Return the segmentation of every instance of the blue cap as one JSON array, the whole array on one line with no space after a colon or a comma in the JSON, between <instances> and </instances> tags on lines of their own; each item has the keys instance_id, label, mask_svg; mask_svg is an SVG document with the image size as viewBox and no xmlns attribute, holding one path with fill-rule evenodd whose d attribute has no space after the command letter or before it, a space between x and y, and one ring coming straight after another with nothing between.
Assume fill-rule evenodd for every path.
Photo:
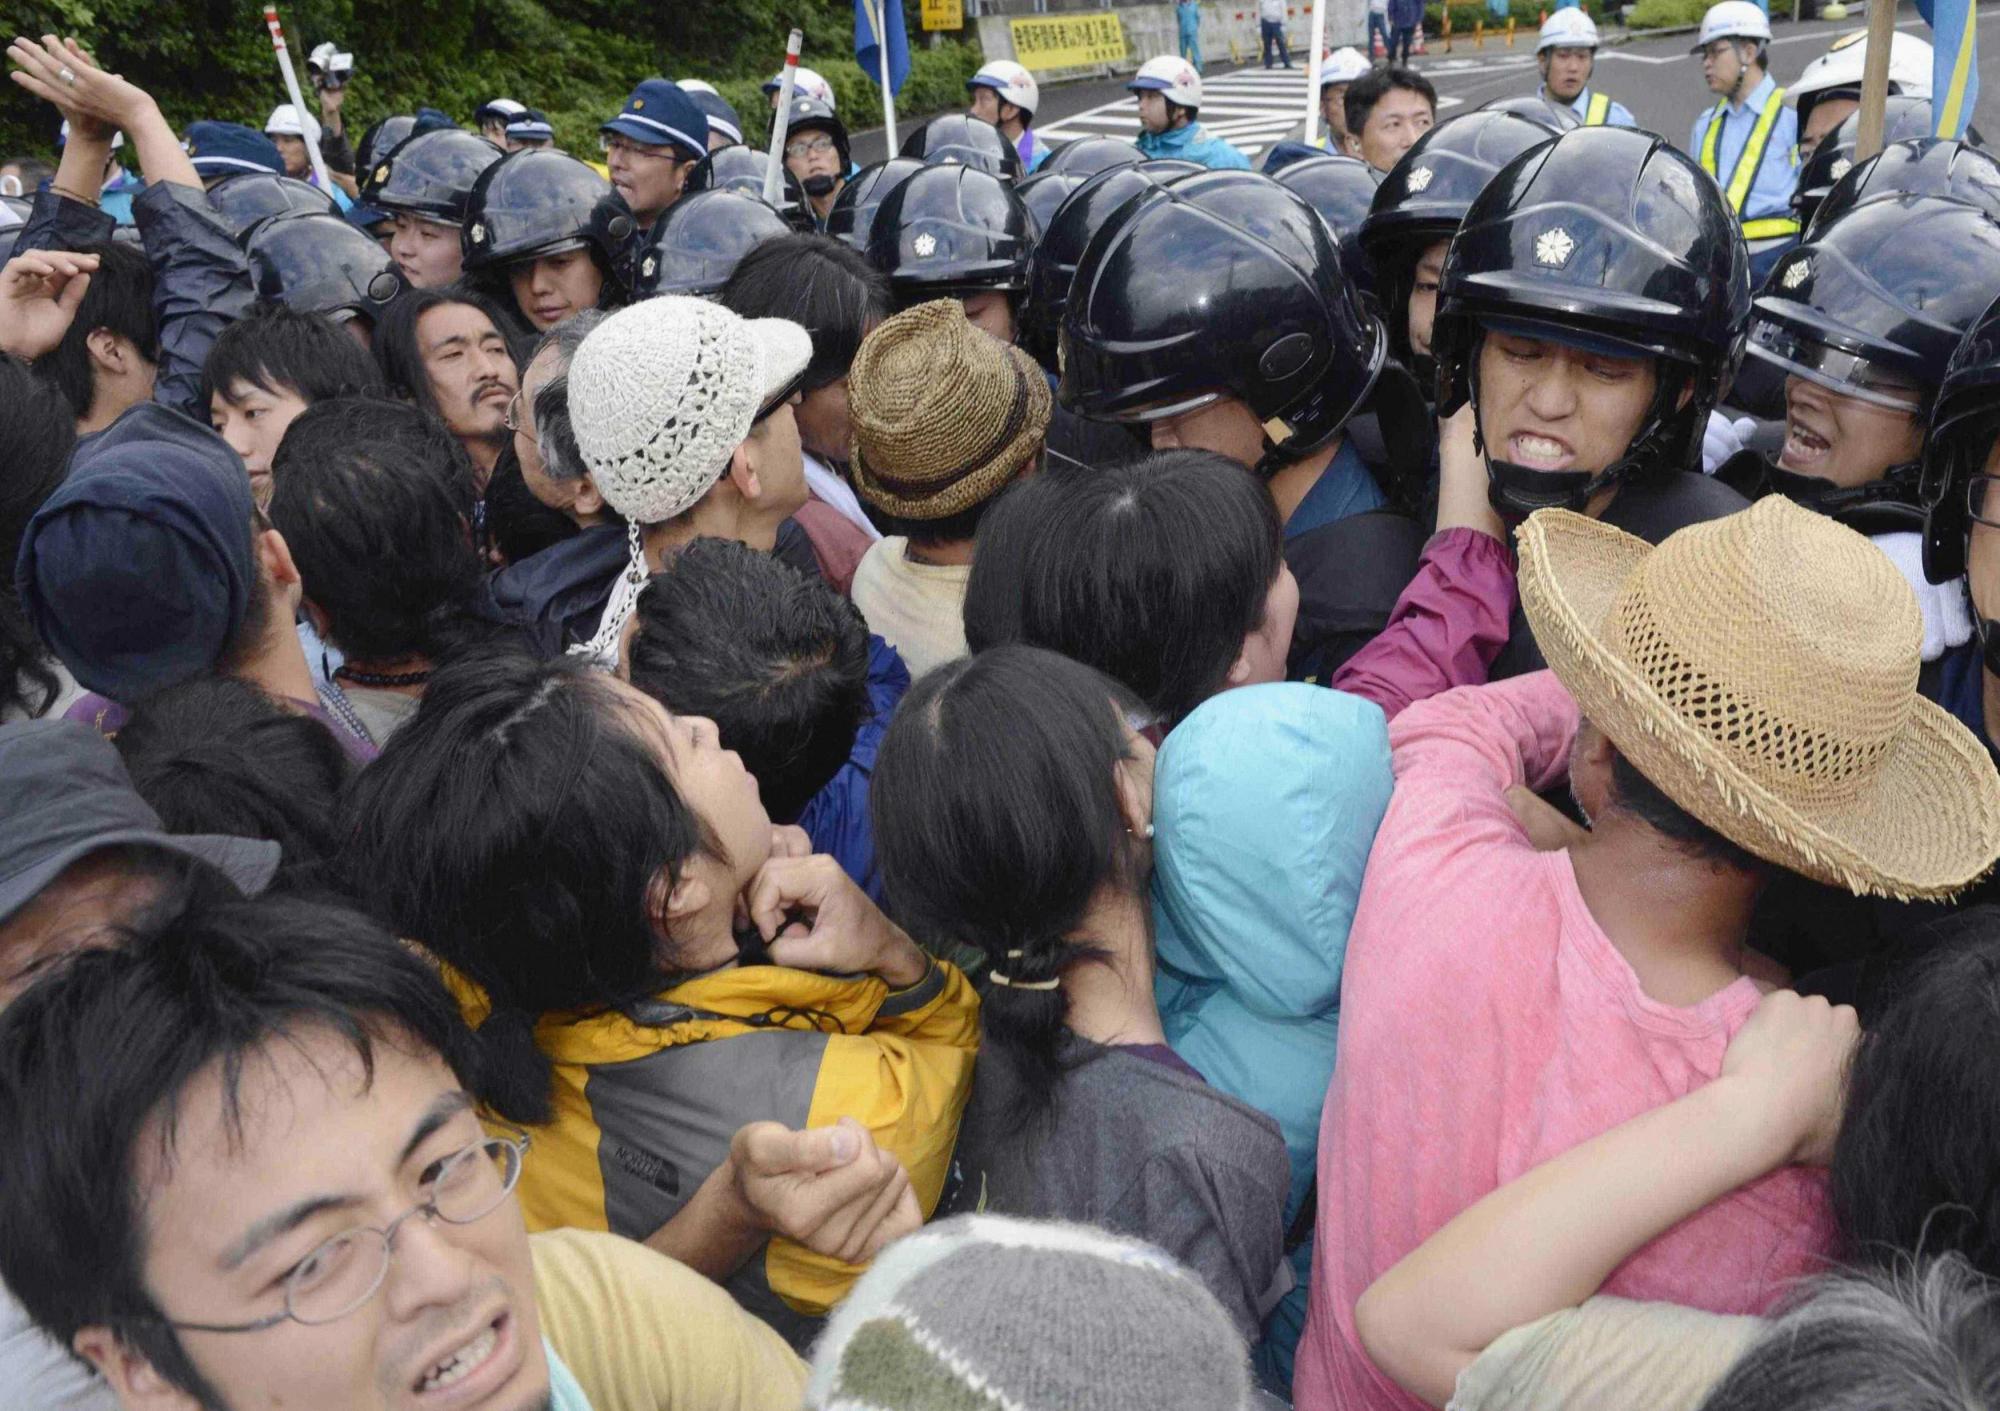
<instances>
[{"instance_id":1,"label":"blue cap","mask_svg":"<svg viewBox=\"0 0 2000 1411\"><path fill-rule=\"evenodd\" d=\"M437 130L457 129L460 125L447 114L434 107L424 106L417 109L414 116L415 120L410 137Z\"/></svg>"},{"instance_id":2,"label":"blue cap","mask_svg":"<svg viewBox=\"0 0 2000 1411\"><path fill-rule=\"evenodd\" d=\"M620 134L636 142L659 146L671 145L682 149L690 158L697 159L707 153L708 120L703 112L678 85L661 77L642 81L628 97L618 116L603 124L600 131Z\"/></svg>"},{"instance_id":3,"label":"blue cap","mask_svg":"<svg viewBox=\"0 0 2000 1411\"><path fill-rule=\"evenodd\" d=\"M196 121L189 126L186 149L198 174L206 180L246 172L269 172L284 175L285 164L274 142L263 133L240 124L210 120Z\"/></svg>"},{"instance_id":4,"label":"blue cap","mask_svg":"<svg viewBox=\"0 0 2000 1411\"><path fill-rule=\"evenodd\" d=\"M525 109L520 113L507 119L505 127L506 135L516 140L554 140L553 126L545 113L534 109Z\"/></svg>"},{"instance_id":5,"label":"blue cap","mask_svg":"<svg viewBox=\"0 0 2000 1411\"><path fill-rule=\"evenodd\" d=\"M719 94L696 91L687 95L704 114L710 133L720 135L732 143L742 143L743 137L740 116L731 104Z\"/></svg>"},{"instance_id":6,"label":"blue cap","mask_svg":"<svg viewBox=\"0 0 2000 1411\"><path fill-rule=\"evenodd\" d=\"M68 476L31 519L22 539L14 575L21 604L33 628L83 686L125 704L212 669L244 621L257 571L252 536L253 499L243 462L216 433L185 416L148 401L131 409L104 431L79 443Z\"/></svg>"}]
</instances>

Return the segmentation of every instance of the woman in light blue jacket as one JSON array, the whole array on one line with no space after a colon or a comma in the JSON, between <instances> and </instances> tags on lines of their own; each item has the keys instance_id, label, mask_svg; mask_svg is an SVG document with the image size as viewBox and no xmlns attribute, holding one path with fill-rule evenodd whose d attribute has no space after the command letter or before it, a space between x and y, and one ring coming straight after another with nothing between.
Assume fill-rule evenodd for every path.
<instances>
[{"instance_id":1,"label":"woman in light blue jacket","mask_svg":"<svg viewBox=\"0 0 2000 1411\"><path fill-rule=\"evenodd\" d=\"M1258 1357L1266 1382L1288 1391L1294 1350L1303 1323L1311 1256L1311 1217L1298 1218L1312 1189L1321 1110L1334 1065L1342 965L1366 861L1393 786L1383 710L1363 697L1303 684L1277 683L1226 691L1201 705L1170 733L1158 756L1154 798L1156 829L1153 904L1157 941L1156 997L1168 1041L1212 1086L1267 1113L1282 1129L1292 1167L1286 1221L1304 1235L1288 1252L1298 1285L1269 1315Z\"/></svg>"}]
</instances>

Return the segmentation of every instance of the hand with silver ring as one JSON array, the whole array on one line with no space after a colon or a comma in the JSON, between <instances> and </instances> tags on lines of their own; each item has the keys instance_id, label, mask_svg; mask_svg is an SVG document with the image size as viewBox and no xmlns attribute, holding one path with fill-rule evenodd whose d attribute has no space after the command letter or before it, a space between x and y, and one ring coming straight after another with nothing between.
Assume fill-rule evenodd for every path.
<instances>
[{"instance_id":1,"label":"hand with silver ring","mask_svg":"<svg viewBox=\"0 0 2000 1411\"><path fill-rule=\"evenodd\" d=\"M61 69L58 75L61 81L68 85L73 87L77 81L75 73L67 67Z\"/></svg>"}]
</instances>

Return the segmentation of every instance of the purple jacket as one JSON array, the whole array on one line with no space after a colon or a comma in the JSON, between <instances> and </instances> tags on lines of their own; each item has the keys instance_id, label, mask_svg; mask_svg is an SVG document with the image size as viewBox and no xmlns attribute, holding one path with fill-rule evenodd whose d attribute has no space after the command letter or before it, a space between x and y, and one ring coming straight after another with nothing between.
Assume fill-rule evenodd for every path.
<instances>
[{"instance_id":1,"label":"purple jacket","mask_svg":"<svg viewBox=\"0 0 2000 1411\"><path fill-rule=\"evenodd\" d=\"M1435 534L1426 544L1416 574L1399 598L1384 630L1335 671L1329 685L1374 701L1391 721L1408 705L1459 686L1485 683L1493 661L1508 639L1517 594L1512 552L1501 540L1472 529L1452 529Z\"/></svg>"}]
</instances>

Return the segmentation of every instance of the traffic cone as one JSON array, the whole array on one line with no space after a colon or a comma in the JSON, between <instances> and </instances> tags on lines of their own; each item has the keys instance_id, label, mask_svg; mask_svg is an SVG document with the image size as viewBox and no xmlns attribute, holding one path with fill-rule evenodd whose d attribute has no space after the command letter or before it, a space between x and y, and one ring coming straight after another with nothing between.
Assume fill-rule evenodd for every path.
<instances>
[{"instance_id":1,"label":"traffic cone","mask_svg":"<svg viewBox=\"0 0 2000 1411\"><path fill-rule=\"evenodd\" d=\"M1420 22L1416 30L1412 52L1414 56L1422 56L1426 54L1426 48L1424 28Z\"/></svg>"},{"instance_id":2,"label":"traffic cone","mask_svg":"<svg viewBox=\"0 0 2000 1411\"><path fill-rule=\"evenodd\" d=\"M1371 60L1380 60L1385 58L1387 51L1386 46L1378 30L1371 38Z\"/></svg>"}]
</instances>

